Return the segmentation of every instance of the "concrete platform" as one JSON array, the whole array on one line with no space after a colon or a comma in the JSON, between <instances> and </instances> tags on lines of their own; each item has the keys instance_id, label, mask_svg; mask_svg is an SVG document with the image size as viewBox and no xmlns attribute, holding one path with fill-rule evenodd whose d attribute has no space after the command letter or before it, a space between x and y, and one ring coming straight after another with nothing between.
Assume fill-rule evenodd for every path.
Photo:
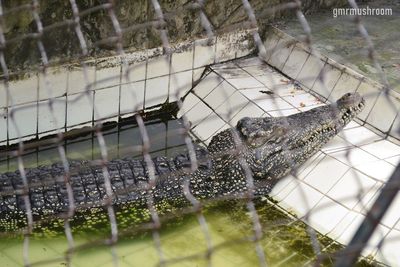
<instances>
[{"instance_id":1,"label":"concrete platform","mask_svg":"<svg viewBox=\"0 0 400 267\"><path fill-rule=\"evenodd\" d=\"M280 206L294 213L320 232L344 244L348 243L374 200L400 160L400 147L397 142L385 139L385 135L370 126L365 126L360 118L349 124L337 137L314 156L301 168L298 177L289 177L280 182L272 191L271 196L278 201ZM239 59L222 64L212 65L199 83L188 95L184 101L180 116L185 115L192 124L192 133L207 144L213 135L222 130L235 125L238 120L245 116L255 117L260 116L284 116L303 111L325 104L328 100L324 100L311 90L306 90L300 83L285 76L256 57ZM374 256L386 263L391 264L400 262L398 251L400 247L400 227L399 218L400 196L398 196L392 206L379 225L364 254ZM384 240L382 248L378 250L378 243ZM366 102L372 100L366 95Z\"/></svg>"}]
</instances>

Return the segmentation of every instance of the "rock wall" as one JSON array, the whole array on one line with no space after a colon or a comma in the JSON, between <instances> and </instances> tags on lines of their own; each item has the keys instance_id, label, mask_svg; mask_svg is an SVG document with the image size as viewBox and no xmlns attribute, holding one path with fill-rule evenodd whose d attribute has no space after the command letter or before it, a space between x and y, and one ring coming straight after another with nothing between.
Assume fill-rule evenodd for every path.
<instances>
[{"instance_id":1,"label":"rock wall","mask_svg":"<svg viewBox=\"0 0 400 267\"><path fill-rule=\"evenodd\" d=\"M32 34L39 32L32 10L36 10L45 29L41 37L48 57L55 65L61 62L77 60L81 56L82 52L75 30L73 22L73 12L69 1L40 0L38 6L33 7L30 0L4 1L3 31L7 42L4 49L6 62L11 71L34 69L42 63L36 37ZM122 29L125 29L122 36L123 48L131 50L139 50L162 46L159 30L154 27L149 26L149 22L156 22L156 16L151 1L145 0L121 0L115 1L113 9ZM94 57L109 55L115 53L115 42L106 38L116 36L108 8L94 8L108 3L107 1L97 0L81 0L76 2L81 13L79 23L89 49L89 56ZM159 0L165 18L169 39L172 43L205 34L199 18L199 9L192 6L195 1L179 0ZM205 1L204 10L216 32L223 32L235 28L246 27L247 15L242 7L242 0L225 0L221 1ZM293 15L293 10L279 10L274 13L266 12L264 10L288 1L282 0L250 0L260 25L271 22L275 19ZM320 0L316 1L306 0L301 5L306 14L317 9L344 5L347 1Z\"/></svg>"}]
</instances>

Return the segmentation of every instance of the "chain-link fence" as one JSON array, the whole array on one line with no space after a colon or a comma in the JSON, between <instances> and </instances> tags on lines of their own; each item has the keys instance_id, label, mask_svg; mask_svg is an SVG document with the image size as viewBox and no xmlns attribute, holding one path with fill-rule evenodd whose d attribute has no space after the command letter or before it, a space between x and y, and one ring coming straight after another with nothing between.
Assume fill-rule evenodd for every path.
<instances>
[{"instance_id":1,"label":"chain-link fence","mask_svg":"<svg viewBox=\"0 0 400 267\"><path fill-rule=\"evenodd\" d=\"M251 244L252 259L236 263L234 250L225 255L232 258L231 264L288 265L353 265L367 246L370 258L360 258L359 265L367 265L394 264L394 260L381 251L387 246L390 252L399 247L399 217L391 214L389 221L383 219L398 191L398 102L397 94L379 62L374 45L360 15L353 16L354 25L368 50L367 59L371 61L380 79L379 84L347 69L323 55L314 47L311 28L303 11L316 11L321 8L358 7L355 1L335 5L310 1L189 1L180 3L165 1L33 1L0 1L0 58L2 81L0 92L0 136L2 172L18 170L1 176L1 222L4 233L2 238L22 242L21 260L25 266L63 264L74 267L74 260L81 251L99 248L95 258L108 253L100 248L106 247L112 254L111 266L146 264L134 257L142 252L125 239L140 240L146 232L153 242L145 243L155 250L158 265L191 265L196 259L209 266L224 266L230 263L216 261L218 252L241 243ZM231 141L234 149L210 155L205 149L217 133L231 127L235 129L237 121L244 116L275 117L300 112L335 101L345 93L358 91L366 101L366 108L339 138L347 145L331 145L311 158L304 167L292 162L288 166L292 180L279 182L269 198L261 199L256 193L259 184L251 165L241 154L246 146L235 131ZM208 180L213 178L194 175L198 169L214 167L227 155L236 159L242 173L244 186L235 194L219 194L202 198L201 188L193 188L191 177ZM192 240L202 247L189 253L177 244L175 254L164 246L163 233L171 224L186 225L176 218L192 216L196 219L189 227L198 227L202 241ZM237 228L245 227L246 235L220 241L210 226L219 214L228 214L234 208L231 218ZM266 24L288 17L295 18L303 29L305 42L300 43ZM63 233L67 246L62 255L46 258L37 257L38 252L31 246L38 240L48 247L56 246L56 233ZM337 204L348 212L324 233L324 211ZM354 236L346 248L333 240L341 241L334 229L353 223ZM159 185L166 188L177 186L185 201L172 204L173 195L157 195ZM352 194L333 194L333 188L346 178L352 180ZM325 184L315 185L305 173L320 177L339 176L324 192ZM281 245L301 232L303 240L292 246L292 251L279 251ZM383 156L362 146L381 142L388 154ZM344 171L326 163L328 158L337 159L345 166ZM80 240L80 234L96 232L97 227L103 235ZM322 196L315 201L309 189L298 186L305 183ZM368 243L376 227L383 231L376 241ZM357 130L370 132L374 137L366 140ZM364 160L375 172L358 168ZM121 242L130 253L121 257ZM184 238L194 238L188 231L179 233ZM187 152L177 161L166 159ZM226 222L220 228L237 230ZM388 165L384 178L378 174ZM240 212L249 216L237 221ZM293 201L300 205L290 212ZM374 183L365 185L365 176ZM53 210L40 210L52 205ZM57 204L64 198L66 205ZM347 202L355 204L348 209ZM16 210L22 206L23 214Z\"/></svg>"}]
</instances>

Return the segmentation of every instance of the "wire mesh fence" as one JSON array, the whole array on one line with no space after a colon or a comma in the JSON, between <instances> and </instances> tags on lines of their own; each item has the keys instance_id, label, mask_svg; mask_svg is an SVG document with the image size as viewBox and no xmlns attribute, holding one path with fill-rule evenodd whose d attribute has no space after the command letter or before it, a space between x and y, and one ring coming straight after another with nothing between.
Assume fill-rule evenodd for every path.
<instances>
[{"instance_id":1,"label":"wire mesh fence","mask_svg":"<svg viewBox=\"0 0 400 267\"><path fill-rule=\"evenodd\" d=\"M300 201L305 213L299 218L294 218L288 210L268 219L258 213L265 207L282 210L270 197L264 204L257 193L260 185L252 163L242 155L248 144L243 142L242 134L233 119L244 109L225 90L217 91L226 109L222 112L216 107L211 114L196 114L200 121L220 119L226 122L223 127L206 127L207 138L199 137L200 128L184 107L190 98L206 99L197 87L213 75L220 80L213 90L226 81L230 87L240 90L241 85L233 84L230 78L243 79L250 76L269 90L260 94L280 94L282 82L276 73L290 60L288 54L280 68L275 63L290 46L279 38L272 47L267 40L272 32L266 31L265 23L278 16L295 16L304 31L305 41L302 45L308 52L305 61L324 57L313 45L312 30L302 10L315 7L313 2L253 1L188 1L178 5L156 0L133 3L112 1L61 1L53 3L35 1L0 2L0 58L2 81L0 106L3 110L1 125L2 162L16 161L14 174L2 174L1 195L2 206L0 222L5 230L12 230L14 238L23 237L22 257L24 266L38 266L62 261L69 266L74 266L74 258L79 251L105 245L112 254L112 267L127 264L118 254L118 246L128 236L139 240L142 232L150 232L159 265L187 264L201 258L207 266L219 266L214 255L220 250L240 242L251 243L259 266L284 265L295 259L293 264L350 266L356 262L395 197L399 187L397 166L388 180L380 181L381 188L368 203L363 203L366 190L360 172L355 170L353 152L345 149L342 159L355 179L357 194L339 199L343 202L351 200L361 204L363 223L346 249L335 242L326 241L314 226L312 214L328 208L329 202L315 207L307 196L309 192L300 187ZM378 61L375 48L360 15L355 15L353 26L365 41L369 60L373 63L382 85L379 91L358 90L366 101L375 107L380 100L391 117L388 127L380 132L381 140L386 139L397 146L397 96ZM207 204L240 199L246 204L234 208L246 210L251 228L245 237L217 242L209 226ZM163 247L162 232L171 218L194 214L205 242L201 252L170 258ZM279 263L266 252L265 235L281 233L267 230L280 225L298 227L302 220L312 252L298 261L297 250L281 258ZM333 94L329 83L326 57L325 61L315 60L310 72L300 64L297 77L280 76L294 88L306 91L323 102L334 102L340 97ZM214 178L197 175L204 168L216 167L225 157L233 158L240 170L243 184L233 194L212 193L213 188L195 188L192 179L210 180ZM62 231L68 245L63 256L33 261L31 246L41 228L44 238L51 239L52 230ZM206 148L214 134L228 127L233 128L231 144L233 148L204 156L200 147ZM88 219L100 221L93 226L107 228L107 237L77 242L77 224ZM371 249L383 264L395 264L381 250L388 242L396 246L398 217ZM89 161L73 161L68 152L75 137L87 135L92 150ZM47 146L53 149L52 167L28 168L26 158ZM180 126L173 129L152 131L149 121L161 113L169 119L180 117ZM302 112L306 110L301 101L299 106L266 110L260 116L280 116L283 124L288 110ZM171 146L174 152L188 151L185 158L173 163L162 157L152 158ZM294 184L302 184L302 166L290 161L287 166ZM143 211L136 214L140 219L130 218L123 207L137 202ZM271 97L268 105L279 107L291 104L287 98ZM372 117L378 110L370 107L368 116L357 119L357 123L374 125ZM243 62L259 59L255 69L262 72L264 82ZM118 127L117 154L107 132ZM66 200L65 206L54 204L54 210L38 211L52 201ZM136 125L121 143L124 123ZM133 166L127 159L115 159L127 156L134 157L141 155L141 160L133 161L142 167ZM175 195L167 191L174 186L183 198L173 205ZM379 265L372 257L357 263L361 265ZM98 191L101 196L89 201L89 195ZM358 9L356 1L348 1L350 8ZM324 177L337 170L325 169ZM168 189L164 195L158 192L159 187ZM309 82L319 90L306 89ZM52 187L58 190L52 197L50 193ZM134 177L135 182L129 183L126 177ZM127 165L132 174L123 173ZM291 147L280 148L289 154ZM191 51L188 57L183 55L182 51ZM212 99L203 102L211 107ZM166 146L157 151L160 142ZM378 181L373 175L361 173ZM125 210L137 211L135 206ZM96 188L88 187L94 181ZM180 141L172 142L178 135ZM353 136L341 136L346 140ZM134 173L141 168L142 174ZM275 68L266 67L266 62Z\"/></svg>"}]
</instances>

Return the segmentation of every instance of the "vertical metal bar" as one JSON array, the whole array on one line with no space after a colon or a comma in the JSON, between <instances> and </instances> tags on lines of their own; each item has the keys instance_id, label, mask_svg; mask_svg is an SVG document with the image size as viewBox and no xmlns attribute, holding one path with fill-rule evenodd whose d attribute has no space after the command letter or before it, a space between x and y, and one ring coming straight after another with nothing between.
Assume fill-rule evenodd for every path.
<instances>
[{"instance_id":1,"label":"vertical metal bar","mask_svg":"<svg viewBox=\"0 0 400 267\"><path fill-rule=\"evenodd\" d=\"M344 250L339 253L339 258L336 262L334 266L337 267L349 267L354 265L362 251L367 244L375 229L384 216L390 205L400 189L400 163L396 168L386 184L385 184L380 193L380 194L368 212L364 220L361 224L348 245Z\"/></svg>"}]
</instances>

